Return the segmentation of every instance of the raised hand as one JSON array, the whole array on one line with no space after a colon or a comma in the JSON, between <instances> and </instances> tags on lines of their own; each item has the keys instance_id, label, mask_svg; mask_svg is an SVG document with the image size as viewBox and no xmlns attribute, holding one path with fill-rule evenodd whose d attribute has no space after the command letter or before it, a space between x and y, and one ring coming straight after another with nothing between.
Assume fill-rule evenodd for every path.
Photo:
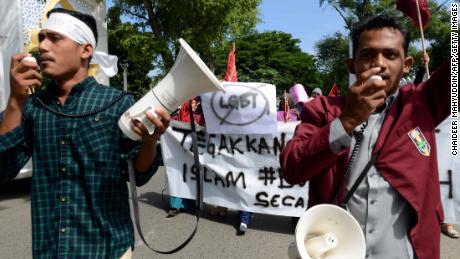
<instances>
[{"instance_id":1,"label":"raised hand","mask_svg":"<svg viewBox=\"0 0 460 259\"><path fill-rule=\"evenodd\" d=\"M372 77L380 72L380 67L373 67L360 74L357 80L348 90L346 97L346 102L344 110L339 117L345 130L348 134L352 133L353 129L368 119L368 118L376 109L384 104L387 95L385 91L386 82L383 80L372 80Z\"/></svg>"},{"instance_id":2,"label":"raised hand","mask_svg":"<svg viewBox=\"0 0 460 259\"><path fill-rule=\"evenodd\" d=\"M10 96L10 102L17 104L21 108L22 108L29 94L29 89L33 89L40 86L42 78L39 72L40 68L36 62L29 60L25 59L26 57L30 57L30 54L18 54L13 56L11 60L10 75L10 87L11 91Z\"/></svg>"},{"instance_id":3,"label":"raised hand","mask_svg":"<svg viewBox=\"0 0 460 259\"><path fill-rule=\"evenodd\" d=\"M141 136L143 141L157 141L160 137L166 130L169 126L170 116L167 111L160 107L155 108L155 112L156 116L152 113L148 111L146 113L147 118L155 127L154 133L150 135L147 129L141 122L137 120L133 120L132 125L133 131L137 134Z\"/></svg>"}]
</instances>

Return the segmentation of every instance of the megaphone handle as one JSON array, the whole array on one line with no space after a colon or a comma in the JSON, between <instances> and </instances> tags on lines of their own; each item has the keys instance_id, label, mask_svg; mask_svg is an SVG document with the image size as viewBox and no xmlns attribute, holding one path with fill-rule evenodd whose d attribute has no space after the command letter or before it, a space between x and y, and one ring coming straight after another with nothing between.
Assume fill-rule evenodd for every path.
<instances>
[{"instance_id":1,"label":"megaphone handle","mask_svg":"<svg viewBox=\"0 0 460 259\"><path fill-rule=\"evenodd\" d=\"M147 117L145 113L148 111L152 113L154 116L158 118L158 117L155 112L153 107L149 106L148 107L139 113L135 115L132 116L133 119L143 124L148 131L149 135L151 135L154 133L155 129L155 127L150 121Z\"/></svg>"}]
</instances>

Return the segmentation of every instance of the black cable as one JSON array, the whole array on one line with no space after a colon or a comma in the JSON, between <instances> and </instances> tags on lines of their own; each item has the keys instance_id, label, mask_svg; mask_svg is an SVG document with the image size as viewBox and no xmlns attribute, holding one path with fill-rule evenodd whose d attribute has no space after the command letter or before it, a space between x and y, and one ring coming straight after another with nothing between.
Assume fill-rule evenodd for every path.
<instances>
[{"instance_id":1,"label":"black cable","mask_svg":"<svg viewBox=\"0 0 460 259\"><path fill-rule=\"evenodd\" d=\"M130 94L132 93L126 92L122 92L121 94L117 96L107 104L105 106L99 107L98 107L94 110L80 114L68 114L57 111L53 109L44 103L39 96L35 97L36 102L42 106L43 108L52 113L59 116L69 118L82 118L91 116L101 112L109 108L115 104L125 96Z\"/></svg>"},{"instance_id":2,"label":"black cable","mask_svg":"<svg viewBox=\"0 0 460 259\"><path fill-rule=\"evenodd\" d=\"M368 121L366 120L358 132L354 134L356 139L356 141L353 149L350 156L349 162L347 166L343 177L334 196L330 203L335 204L337 203L338 196L343 186L342 186L347 178L350 172L355 159L356 159L362 140L364 136L364 131L368 125Z\"/></svg>"},{"instance_id":3,"label":"black cable","mask_svg":"<svg viewBox=\"0 0 460 259\"><path fill-rule=\"evenodd\" d=\"M195 213L196 219L195 226L191 234L180 245L175 248L171 250L165 251L155 249L149 245L144 236L141 228L138 202L136 186L135 181L134 169L132 161L128 161L129 168L129 172L130 186L133 205L134 222L139 236L146 246L153 251L160 254L172 254L178 252L191 242L197 232L200 215L203 208L203 172L200 168L199 156L198 151L196 130L191 103L190 100L189 106L191 130L192 144L192 148L194 160L194 164L198 171L197 175L196 186L196 206ZM165 203L164 196L162 190L163 203Z\"/></svg>"}]
</instances>

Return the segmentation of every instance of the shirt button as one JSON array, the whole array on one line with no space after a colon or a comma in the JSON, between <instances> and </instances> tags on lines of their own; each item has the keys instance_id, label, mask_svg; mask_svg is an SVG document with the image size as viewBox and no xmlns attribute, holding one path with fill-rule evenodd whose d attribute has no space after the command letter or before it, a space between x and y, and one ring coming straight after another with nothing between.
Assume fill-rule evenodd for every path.
<instances>
[{"instance_id":1,"label":"shirt button","mask_svg":"<svg viewBox=\"0 0 460 259\"><path fill-rule=\"evenodd\" d=\"M96 117L95 120L97 122L101 119L98 117Z\"/></svg>"},{"instance_id":2,"label":"shirt button","mask_svg":"<svg viewBox=\"0 0 460 259\"><path fill-rule=\"evenodd\" d=\"M372 234L374 231L374 229L370 229L369 232L369 234Z\"/></svg>"},{"instance_id":3,"label":"shirt button","mask_svg":"<svg viewBox=\"0 0 460 259\"><path fill-rule=\"evenodd\" d=\"M64 167L62 167L61 170L62 172L66 172L66 168Z\"/></svg>"},{"instance_id":4,"label":"shirt button","mask_svg":"<svg viewBox=\"0 0 460 259\"><path fill-rule=\"evenodd\" d=\"M62 145L65 145L66 143L65 139L64 141L63 139L61 142Z\"/></svg>"},{"instance_id":5,"label":"shirt button","mask_svg":"<svg viewBox=\"0 0 460 259\"><path fill-rule=\"evenodd\" d=\"M62 228L60 229L61 233L65 233L66 232L66 228Z\"/></svg>"},{"instance_id":6,"label":"shirt button","mask_svg":"<svg viewBox=\"0 0 460 259\"><path fill-rule=\"evenodd\" d=\"M66 201L66 197L65 196L61 196L61 201L64 202Z\"/></svg>"}]
</instances>

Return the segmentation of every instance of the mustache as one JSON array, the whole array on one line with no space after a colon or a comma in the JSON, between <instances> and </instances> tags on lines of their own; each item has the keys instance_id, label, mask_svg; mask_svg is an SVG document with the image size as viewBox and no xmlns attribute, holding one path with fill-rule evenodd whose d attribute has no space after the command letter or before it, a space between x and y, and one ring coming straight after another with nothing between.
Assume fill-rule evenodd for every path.
<instances>
[{"instance_id":1,"label":"mustache","mask_svg":"<svg viewBox=\"0 0 460 259\"><path fill-rule=\"evenodd\" d=\"M55 60L51 57L47 55L40 55L39 57L40 61L53 61Z\"/></svg>"}]
</instances>

